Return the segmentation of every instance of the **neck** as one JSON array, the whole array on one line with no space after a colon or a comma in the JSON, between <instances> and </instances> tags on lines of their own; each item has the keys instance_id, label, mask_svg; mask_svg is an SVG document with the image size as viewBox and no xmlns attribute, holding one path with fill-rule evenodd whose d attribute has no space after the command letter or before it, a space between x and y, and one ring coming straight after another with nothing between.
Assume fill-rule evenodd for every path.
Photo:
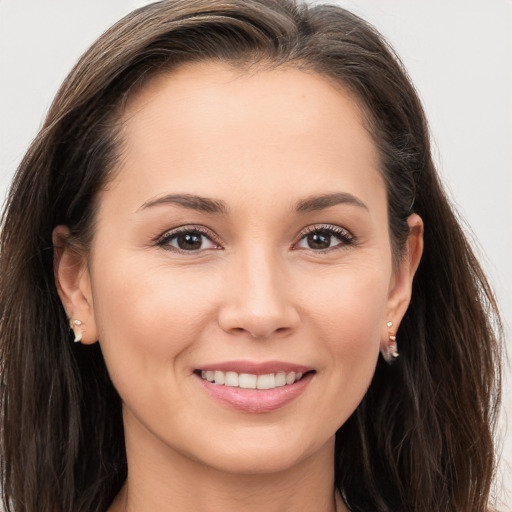
<instances>
[{"instance_id":1,"label":"neck","mask_svg":"<svg viewBox=\"0 0 512 512\"><path fill-rule=\"evenodd\" d=\"M142 512L158 510L168 512L188 510L204 510L210 512L224 512L228 510L243 510L247 512L283 512L292 511L343 512L347 510L334 491L334 437L313 455L288 468L266 473L239 474L213 468L169 448L164 449L156 443L142 441L139 437L136 444L127 436L128 477L122 490L108 512Z\"/></svg>"}]
</instances>

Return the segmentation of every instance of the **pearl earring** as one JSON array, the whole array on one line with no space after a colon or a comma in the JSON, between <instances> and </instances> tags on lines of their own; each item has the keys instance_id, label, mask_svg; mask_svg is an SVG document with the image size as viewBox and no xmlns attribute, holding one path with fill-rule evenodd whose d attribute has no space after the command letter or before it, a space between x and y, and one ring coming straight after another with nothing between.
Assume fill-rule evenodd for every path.
<instances>
[{"instance_id":1,"label":"pearl earring","mask_svg":"<svg viewBox=\"0 0 512 512\"><path fill-rule=\"evenodd\" d=\"M78 330L77 328L81 327L83 322L77 319L73 320L74 319L70 319L70 326L73 331L74 335L74 343L78 343L82 341L82 338L83 334L82 329Z\"/></svg>"},{"instance_id":2,"label":"pearl earring","mask_svg":"<svg viewBox=\"0 0 512 512\"><path fill-rule=\"evenodd\" d=\"M388 340L389 342L387 346L383 349L381 351L383 357L386 362L391 365L399 356L397 348L396 337L395 333L389 330L388 335ZM387 325L388 329L391 329L394 323L388 320Z\"/></svg>"}]
</instances>

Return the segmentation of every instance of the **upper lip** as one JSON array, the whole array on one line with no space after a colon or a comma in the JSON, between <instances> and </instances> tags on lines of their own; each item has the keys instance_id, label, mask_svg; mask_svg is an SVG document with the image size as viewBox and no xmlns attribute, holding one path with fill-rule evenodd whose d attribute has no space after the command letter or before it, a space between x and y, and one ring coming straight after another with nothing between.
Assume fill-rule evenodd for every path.
<instances>
[{"instance_id":1,"label":"upper lip","mask_svg":"<svg viewBox=\"0 0 512 512\"><path fill-rule=\"evenodd\" d=\"M237 361L226 361L202 365L195 370L210 371L214 371L216 370L224 372L232 371L239 374L244 373L256 375L262 375L283 372L287 373L291 372L300 373L305 373L314 369L304 365L281 361L271 361L259 362L244 360Z\"/></svg>"}]
</instances>

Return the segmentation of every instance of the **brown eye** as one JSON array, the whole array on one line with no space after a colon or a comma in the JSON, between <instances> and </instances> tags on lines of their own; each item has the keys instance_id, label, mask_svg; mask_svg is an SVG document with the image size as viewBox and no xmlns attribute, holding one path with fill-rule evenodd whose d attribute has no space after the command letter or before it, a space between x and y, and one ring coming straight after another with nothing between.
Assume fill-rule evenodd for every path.
<instances>
[{"instance_id":1,"label":"brown eye","mask_svg":"<svg viewBox=\"0 0 512 512\"><path fill-rule=\"evenodd\" d=\"M312 249L326 249L330 247L331 243L331 235L317 232L309 234L306 238L308 247Z\"/></svg>"},{"instance_id":2,"label":"brown eye","mask_svg":"<svg viewBox=\"0 0 512 512\"><path fill-rule=\"evenodd\" d=\"M197 229L185 229L174 232L171 232L164 236L158 244L159 245L170 250L175 250L189 252L198 251L208 249L216 249L220 247L217 244L213 242L210 236Z\"/></svg>"},{"instance_id":3,"label":"brown eye","mask_svg":"<svg viewBox=\"0 0 512 512\"><path fill-rule=\"evenodd\" d=\"M296 246L297 248L318 251L323 251L332 250L348 246L354 244L354 237L345 229L338 226L311 226L301 238Z\"/></svg>"},{"instance_id":4,"label":"brown eye","mask_svg":"<svg viewBox=\"0 0 512 512\"><path fill-rule=\"evenodd\" d=\"M203 235L196 233L186 233L178 235L175 239L176 244L180 249L185 250L197 250L201 248Z\"/></svg>"}]
</instances>

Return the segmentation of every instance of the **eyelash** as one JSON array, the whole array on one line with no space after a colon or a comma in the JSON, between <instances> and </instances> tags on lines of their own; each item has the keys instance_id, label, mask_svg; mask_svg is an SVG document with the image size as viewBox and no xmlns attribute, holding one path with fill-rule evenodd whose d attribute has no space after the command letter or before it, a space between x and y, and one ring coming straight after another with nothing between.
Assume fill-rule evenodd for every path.
<instances>
[{"instance_id":1,"label":"eyelash","mask_svg":"<svg viewBox=\"0 0 512 512\"><path fill-rule=\"evenodd\" d=\"M302 234L301 234L298 242L294 244L294 247L309 235L314 233L327 235L338 239L341 243L334 246L323 249L308 249L314 252L322 254L347 248L349 246L355 245L356 241L355 237L347 230L339 226L326 224L321 225L316 225L308 226Z\"/></svg>"},{"instance_id":2,"label":"eyelash","mask_svg":"<svg viewBox=\"0 0 512 512\"><path fill-rule=\"evenodd\" d=\"M169 242L184 234L193 234L200 235L205 237L218 247L215 248L220 249L220 244L217 239L217 238L212 232L201 226L182 226L166 233L156 241L156 245L170 251L173 251L184 254L196 254L200 251L206 249L186 250L171 246Z\"/></svg>"},{"instance_id":3,"label":"eyelash","mask_svg":"<svg viewBox=\"0 0 512 512\"><path fill-rule=\"evenodd\" d=\"M296 250L298 244L308 236L315 233L327 235L339 239L340 243L334 246L323 249L318 249L304 248L320 255L321 254L337 250L343 249L356 243L355 237L347 230L341 227L333 225L322 224L309 226L300 234L299 240L292 245L292 249ZM220 243L217 237L209 230L201 226L183 226L167 232L156 241L156 245L170 251L186 254L196 254L201 251L213 249L208 249L186 250L171 246L169 242L184 234L194 234L203 236L216 245L215 249L221 249Z\"/></svg>"}]
</instances>

